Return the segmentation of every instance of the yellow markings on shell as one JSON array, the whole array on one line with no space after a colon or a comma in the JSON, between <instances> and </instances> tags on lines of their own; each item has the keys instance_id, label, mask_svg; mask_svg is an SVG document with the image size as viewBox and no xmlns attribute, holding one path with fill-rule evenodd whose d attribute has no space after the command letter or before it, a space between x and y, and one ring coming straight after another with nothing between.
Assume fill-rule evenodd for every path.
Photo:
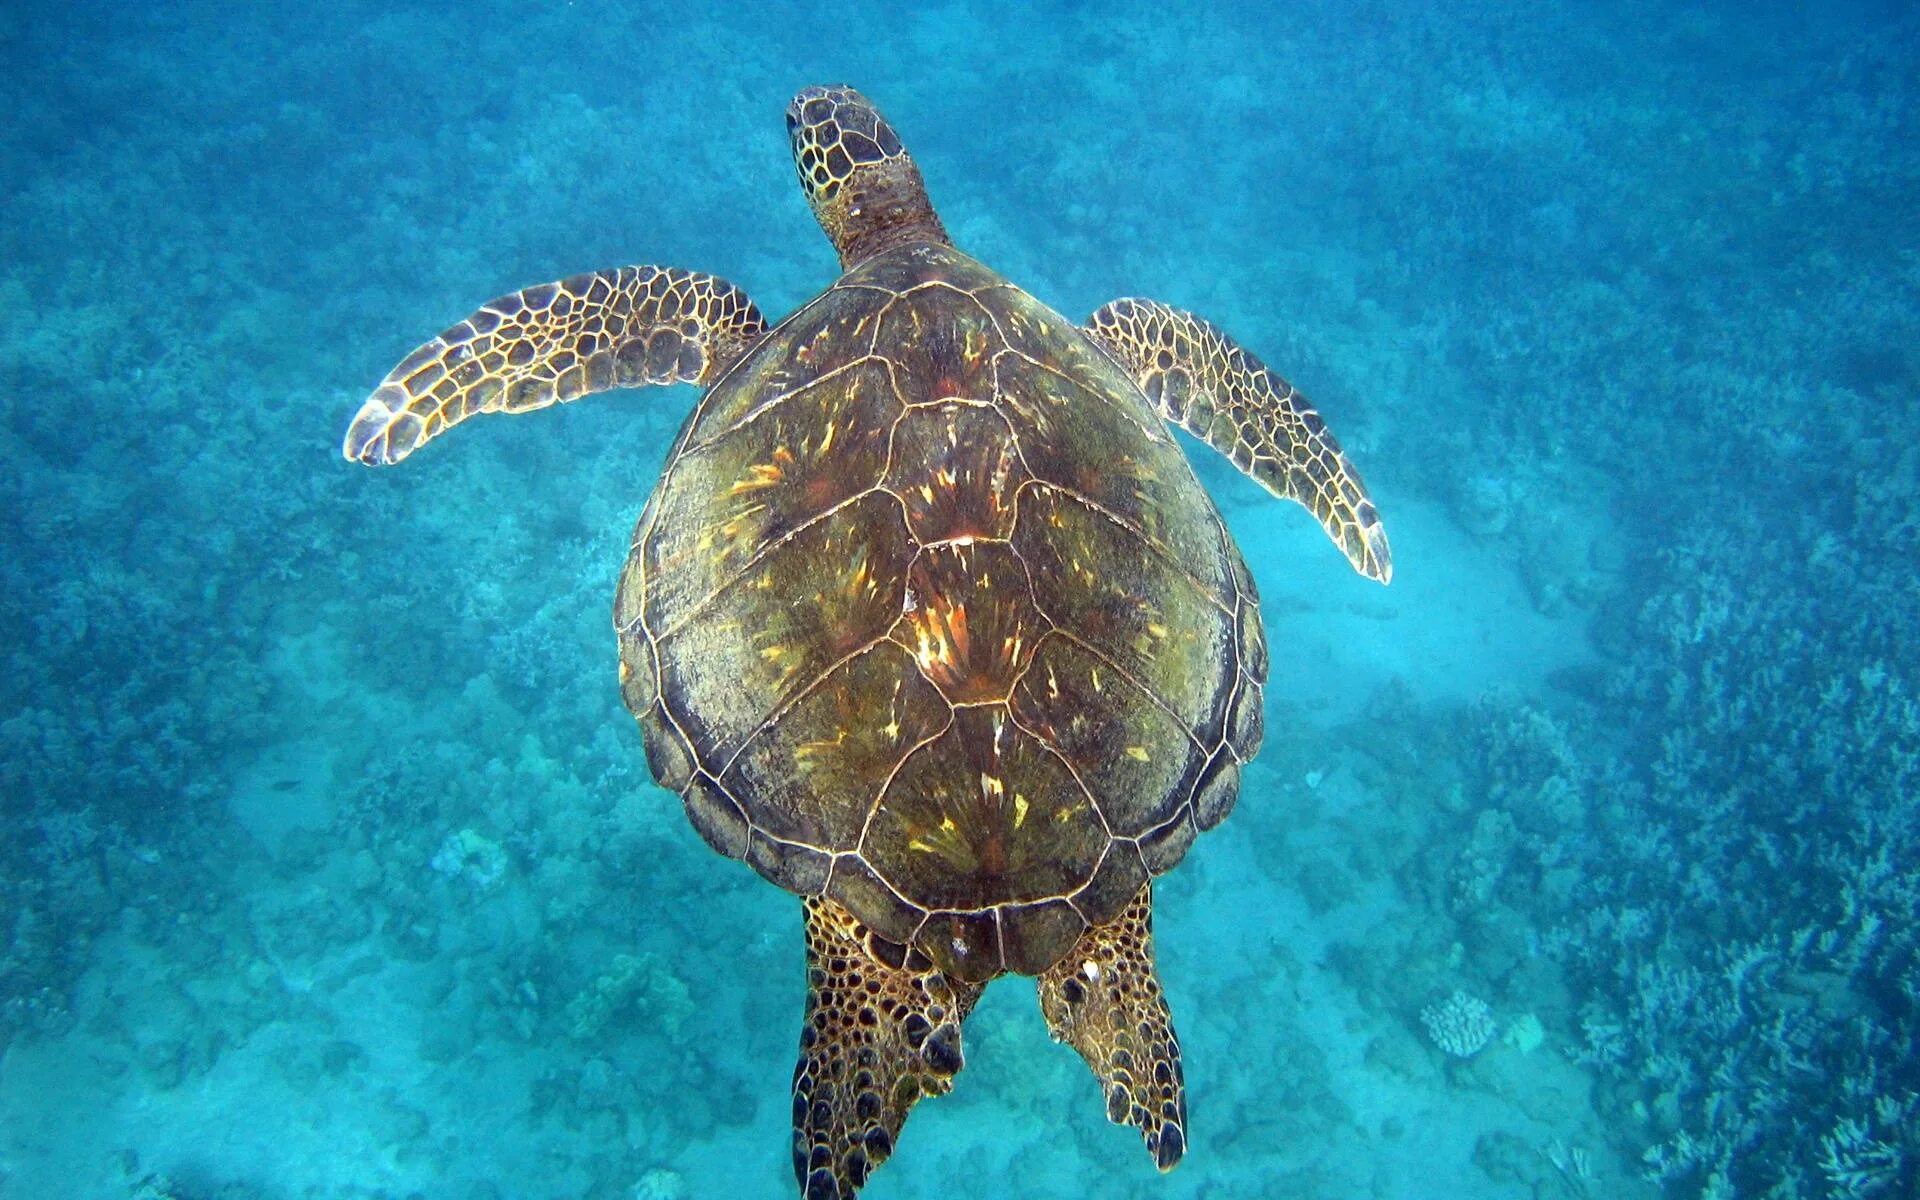
<instances>
[{"instance_id":1,"label":"yellow markings on shell","mask_svg":"<svg viewBox=\"0 0 1920 1200\"><path fill-rule=\"evenodd\" d=\"M756 502L741 508L731 515L706 527L697 542L703 551L712 549L716 532L721 538L730 543L737 540L747 528L752 520L769 507L763 502ZM744 494L745 488L737 482L730 494L735 495Z\"/></svg>"},{"instance_id":2,"label":"yellow markings on shell","mask_svg":"<svg viewBox=\"0 0 1920 1200\"><path fill-rule=\"evenodd\" d=\"M1150 755L1144 746L1134 745L1125 748L1125 754L1129 757L1142 762L1150 761Z\"/></svg>"},{"instance_id":3,"label":"yellow markings on shell","mask_svg":"<svg viewBox=\"0 0 1920 1200\"><path fill-rule=\"evenodd\" d=\"M958 827L951 816L943 816L938 827L927 831L908 843L909 849L925 852L938 853L953 859L970 859L971 855L959 836Z\"/></svg>"},{"instance_id":4,"label":"yellow markings on shell","mask_svg":"<svg viewBox=\"0 0 1920 1200\"><path fill-rule=\"evenodd\" d=\"M900 697L904 680L896 678L889 706L889 722L882 728L889 742L897 742L902 728L899 718Z\"/></svg>"},{"instance_id":5,"label":"yellow markings on shell","mask_svg":"<svg viewBox=\"0 0 1920 1200\"><path fill-rule=\"evenodd\" d=\"M777 485L783 480L786 464L776 461L750 464L747 469L747 475L731 485L726 493L730 498ZM775 451L775 459L785 454L785 462L790 463L793 457L782 447Z\"/></svg>"},{"instance_id":6,"label":"yellow markings on shell","mask_svg":"<svg viewBox=\"0 0 1920 1200\"><path fill-rule=\"evenodd\" d=\"M839 728L831 739L817 739L803 743L796 748L795 753L796 764L802 771L812 771L816 765L812 760L820 756L832 753L840 748L849 736L848 729Z\"/></svg>"},{"instance_id":7,"label":"yellow markings on shell","mask_svg":"<svg viewBox=\"0 0 1920 1200\"><path fill-rule=\"evenodd\" d=\"M990 486L990 495L997 509L1001 507L1001 501L1013 467L1012 456L1003 452L993 470Z\"/></svg>"},{"instance_id":8,"label":"yellow markings on shell","mask_svg":"<svg viewBox=\"0 0 1920 1200\"><path fill-rule=\"evenodd\" d=\"M916 662L923 671L930 671L937 666L944 666L949 662L948 647L944 641L935 641L929 632L923 629L920 634L915 655Z\"/></svg>"},{"instance_id":9,"label":"yellow markings on shell","mask_svg":"<svg viewBox=\"0 0 1920 1200\"><path fill-rule=\"evenodd\" d=\"M964 652L963 648L968 640L968 625L966 611L963 605L934 601L927 604L925 620L919 623L918 647L915 652L916 661L925 673L937 667L946 668L954 666Z\"/></svg>"},{"instance_id":10,"label":"yellow markings on shell","mask_svg":"<svg viewBox=\"0 0 1920 1200\"><path fill-rule=\"evenodd\" d=\"M861 546L854 567L847 581L847 590L849 594L857 594L864 590L870 590L871 570L865 546Z\"/></svg>"},{"instance_id":11,"label":"yellow markings on shell","mask_svg":"<svg viewBox=\"0 0 1920 1200\"><path fill-rule=\"evenodd\" d=\"M1158 645L1169 637L1170 632L1167 626L1154 622L1149 622L1145 627L1144 632L1135 636L1132 642L1133 649L1145 659L1152 659L1158 651Z\"/></svg>"},{"instance_id":12,"label":"yellow markings on shell","mask_svg":"<svg viewBox=\"0 0 1920 1200\"><path fill-rule=\"evenodd\" d=\"M1029 810L1029 804L1024 794L1016 793L1014 800L1015 817L1014 822L1014 828L1018 829L1023 825Z\"/></svg>"}]
</instances>

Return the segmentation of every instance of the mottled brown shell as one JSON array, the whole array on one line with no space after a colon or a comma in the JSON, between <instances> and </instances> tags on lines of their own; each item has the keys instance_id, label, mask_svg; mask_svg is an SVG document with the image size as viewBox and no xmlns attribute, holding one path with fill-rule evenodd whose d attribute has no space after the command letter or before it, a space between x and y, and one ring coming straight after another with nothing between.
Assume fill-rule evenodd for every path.
<instances>
[{"instance_id":1,"label":"mottled brown shell","mask_svg":"<svg viewBox=\"0 0 1920 1200\"><path fill-rule=\"evenodd\" d=\"M917 243L867 261L784 323L707 393L685 427L633 539L616 606L625 701L640 721L653 771L712 845L795 893L832 896L885 938L917 946L958 979L1041 972L1065 953L1088 923L1106 923L1232 807L1242 765L1259 746L1266 655L1255 592L1242 559L1176 443L1127 375L1073 325L959 251Z\"/></svg>"}]
</instances>

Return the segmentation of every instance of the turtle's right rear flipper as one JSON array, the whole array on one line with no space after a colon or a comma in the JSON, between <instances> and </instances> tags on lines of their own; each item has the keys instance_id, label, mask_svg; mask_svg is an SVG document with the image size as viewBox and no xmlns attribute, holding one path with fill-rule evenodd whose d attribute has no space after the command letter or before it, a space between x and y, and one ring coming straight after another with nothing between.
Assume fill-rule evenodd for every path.
<instances>
[{"instance_id":1,"label":"turtle's right rear flipper","mask_svg":"<svg viewBox=\"0 0 1920 1200\"><path fill-rule=\"evenodd\" d=\"M1041 1007L1054 1039L1072 1044L1102 1084L1110 1122L1137 1126L1159 1170L1168 1171L1183 1158L1187 1144L1187 1112L1179 1046L1155 968L1151 931L1151 882L1114 920L1086 930L1072 951L1038 978Z\"/></svg>"},{"instance_id":2,"label":"turtle's right rear flipper","mask_svg":"<svg viewBox=\"0 0 1920 1200\"><path fill-rule=\"evenodd\" d=\"M497 298L406 357L366 400L349 427L342 450L346 458L377 466L398 462L423 443L477 412L527 412L611 388L687 382L709 385L765 333L766 324L752 301L737 287L712 275L640 265L579 275Z\"/></svg>"},{"instance_id":3,"label":"turtle's right rear flipper","mask_svg":"<svg viewBox=\"0 0 1920 1200\"><path fill-rule=\"evenodd\" d=\"M809 992L799 1060L793 1080L793 1158L796 1176L806 1200L852 1200L870 1172L889 1156L912 1105L923 1096L945 1094L962 1065L961 1024L984 986L949 980L921 956L876 938L847 911L828 899L806 898L805 909Z\"/></svg>"}]
</instances>

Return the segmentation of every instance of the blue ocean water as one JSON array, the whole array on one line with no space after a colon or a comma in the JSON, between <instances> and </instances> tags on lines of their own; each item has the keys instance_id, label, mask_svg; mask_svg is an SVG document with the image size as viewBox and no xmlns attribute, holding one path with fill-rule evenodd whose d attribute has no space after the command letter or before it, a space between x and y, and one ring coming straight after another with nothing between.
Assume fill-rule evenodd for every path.
<instances>
[{"instance_id":1,"label":"blue ocean water","mask_svg":"<svg viewBox=\"0 0 1920 1200\"><path fill-rule=\"evenodd\" d=\"M798 905L704 845L649 775L618 693L607 611L628 538L694 390L619 391L523 418L481 418L389 472L341 461L344 423L395 361L491 295L584 270L650 261L718 273L784 315L838 273L794 181L780 114L797 87L845 80L875 98L909 143L955 242L1076 321L1118 294L1148 295L1210 316L1313 397L1380 502L1397 558L1389 589L1355 577L1309 519L1186 442L1260 583L1273 658L1265 743L1233 816L1156 888L1159 962L1183 1041L1192 1115L1188 1160L1161 1178L1070 1051L1050 1043L1026 982L1001 980L971 1019L955 1092L920 1105L867 1197L1899 1197L1920 1194L1920 654L1920 96L1920 18L1910 5L1400 4L789 6L475 3L8 5L0 14L0 655L0 1197L790 1196L788 1087L804 995Z\"/></svg>"}]
</instances>

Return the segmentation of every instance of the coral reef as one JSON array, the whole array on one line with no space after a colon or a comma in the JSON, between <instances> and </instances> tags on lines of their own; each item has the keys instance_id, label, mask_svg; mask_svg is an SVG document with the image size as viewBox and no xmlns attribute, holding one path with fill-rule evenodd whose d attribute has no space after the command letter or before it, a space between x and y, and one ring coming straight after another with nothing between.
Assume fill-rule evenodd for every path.
<instances>
[{"instance_id":1,"label":"coral reef","mask_svg":"<svg viewBox=\"0 0 1920 1200\"><path fill-rule=\"evenodd\" d=\"M1909 1100L1920 1088L1908 1047L1920 1030L1920 942L1909 918L1920 898L1920 812L1914 786L1920 763L1920 714L1911 667L1886 655L1912 616L1892 599L1908 586L1905 558L1872 542L1853 552L1829 551L1815 574L1763 568L1795 557L1798 530L1768 530L1756 513L1734 510L1720 532L1664 548L1639 603L1623 608L1616 642L1630 648L1605 697L1633 719L1604 733L1598 702L1564 718L1525 708L1490 713L1477 732L1481 783L1495 808L1537 827L1492 856L1477 834L1462 852L1480 885L1461 893L1478 925L1502 908L1525 916L1538 949L1564 964L1586 997L1577 1018L1583 1058L1617 1084L1606 1098L1639 1141L1649 1179L1737 1195L1764 1195L1800 1180L1825 1179L1831 1196L1902 1194L1916 1178Z\"/></svg>"}]
</instances>

